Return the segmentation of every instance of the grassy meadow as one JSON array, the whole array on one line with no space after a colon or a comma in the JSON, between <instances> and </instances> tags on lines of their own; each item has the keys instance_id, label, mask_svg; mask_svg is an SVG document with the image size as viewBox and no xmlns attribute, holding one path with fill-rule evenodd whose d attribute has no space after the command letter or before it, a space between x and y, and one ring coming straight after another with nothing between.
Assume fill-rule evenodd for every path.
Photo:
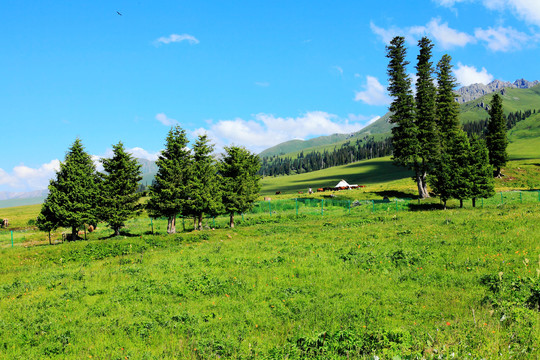
<instances>
[{"instance_id":1,"label":"grassy meadow","mask_svg":"<svg viewBox=\"0 0 540 360\"><path fill-rule=\"evenodd\" d=\"M534 358L539 355L540 331L540 215L538 202L473 209L428 210L421 207L409 212L328 213L324 215L264 214L246 216L234 230L218 222L215 230L165 235L165 222L155 221L152 235L147 218L132 219L120 237L111 238L112 231L101 226L84 241L46 245L45 235L28 228L29 240L33 232L39 238L0 248L0 359L56 358L77 359L279 359L424 358ZM12 208L20 223L33 211Z\"/></svg>"}]
</instances>

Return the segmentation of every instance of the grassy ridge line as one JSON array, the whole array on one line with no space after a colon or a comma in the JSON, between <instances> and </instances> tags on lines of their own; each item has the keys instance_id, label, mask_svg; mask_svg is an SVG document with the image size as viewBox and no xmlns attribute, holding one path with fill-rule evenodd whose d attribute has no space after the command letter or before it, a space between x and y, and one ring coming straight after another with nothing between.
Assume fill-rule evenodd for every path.
<instances>
[{"instance_id":1,"label":"grassy ridge line","mask_svg":"<svg viewBox=\"0 0 540 360\"><path fill-rule=\"evenodd\" d=\"M538 204L487 210L451 210L444 212L411 212L397 220L391 215L282 218L276 223L261 224L230 230L172 236L148 236L134 229L131 237L70 243L54 246L0 250L0 294L2 358L88 358L203 359L226 358L277 359L282 358L357 359L375 355L391 359L394 355L429 358L433 355L481 358L538 357L539 315L519 305L510 308L492 307L490 301L505 301L506 284L533 276L540 251L538 237L540 222ZM502 287L499 294L491 294L489 284Z\"/></svg>"}]
</instances>

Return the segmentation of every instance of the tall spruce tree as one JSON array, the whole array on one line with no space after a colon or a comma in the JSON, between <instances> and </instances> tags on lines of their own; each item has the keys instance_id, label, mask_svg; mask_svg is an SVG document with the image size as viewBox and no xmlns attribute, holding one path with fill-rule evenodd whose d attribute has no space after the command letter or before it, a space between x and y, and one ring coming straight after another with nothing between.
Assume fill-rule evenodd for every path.
<instances>
[{"instance_id":1,"label":"tall spruce tree","mask_svg":"<svg viewBox=\"0 0 540 360\"><path fill-rule=\"evenodd\" d=\"M435 165L429 179L430 184L435 192L439 195L446 209L446 201L450 198L457 198L461 201L468 198L470 191L470 184L468 180L468 163L463 156L468 154L468 150L464 154L459 151L465 151L469 146L468 140L460 125L459 117L459 105L455 100L456 96L454 92L456 85L456 81L452 73L451 57L445 53L437 65L437 76L436 113L436 126L440 142L438 149L438 153L434 161Z\"/></svg>"},{"instance_id":2,"label":"tall spruce tree","mask_svg":"<svg viewBox=\"0 0 540 360\"><path fill-rule=\"evenodd\" d=\"M461 129L459 118L459 104L455 101L456 97L454 90L456 86L456 80L452 73L452 69L453 67L451 63L452 58L449 55L445 54L437 64L437 83L436 106L436 122L443 147L445 142L451 140Z\"/></svg>"},{"instance_id":3,"label":"tall spruce tree","mask_svg":"<svg viewBox=\"0 0 540 360\"><path fill-rule=\"evenodd\" d=\"M153 183L150 187L150 198L147 203L146 207L151 217L158 217L162 216L168 218L167 233L171 234L176 233L176 217L187 207L188 201L188 187L191 162L191 154L187 147L188 143L185 130L181 129L179 125L169 131L166 140L165 149L163 150L156 163L158 170Z\"/></svg>"},{"instance_id":4,"label":"tall spruce tree","mask_svg":"<svg viewBox=\"0 0 540 360\"><path fill-rule=\"evenodd\" d=\"M386 56L389 60L387 72L389 79L388 91L393 100L389 109L391 111L390 122L395 125L392 129L393 161L395 165L406 167L415 171L416 175L416 179L420 197L424 197L424 194L419 165L421 161L419 155L420 149L420 145L418 137L418 129L415 117L415 103L411 88L411 80L406 71L406 67L409 63L406 58L405 38L398 36L393 38L389 45L386 48Z\"/></svg>"},{"instance_id":5,"label":"tall spruce tree","mask_svg":"<svg viewBox=\"0 0 540 360\"><path fill-rule=\"evenodd\" d=\"M45 218L52 219L57 222L58 226L67 227L71 228L71 235L70 239L74 240L78 238L78 229L86 224L96 224L98 219L97 214L97 187L98 181L94 164L89 154L86 153L80 139L77 138L68 151L64 162L60 164L60 169L56 174L56 179L51 181L49 187L49 194L47 200L47 206L43 213Z\"/></svg>"},{"instance_id":6,"label":"tall spruce tree","mask_svg":"<svg viewBox=\"0 0 540 360\"><path fill-rule=\"evenodd\" d=\"M257 174L260 168L260 161L258 156L241 147L232 146L230 147L225 147L225 153L219 164L219 174L221 175L223 184L223 203L225 211L230 214L230 220L229 224L231 228L234 227L234 212L239 213L244 212L252 208L254 201L257 199L260 188L260 176Z\"/></svg>"},{"instance_id":7,"label":"tall spruce tree","mask_svg":"<svg viewBox=\"0 0 540 360\"><path fill-rule=\"evenodd\" d=\"M193 148L193 157L192 176L190 177L189 192L190 199L189 203L190 211L195 217L195 228L202 230L202 222L204 214L216 215L222 211L222 198L215 160L212 155L213 149L213 145L209 144L209 140L206 134L199 136Z\"/></svg>"},{"instance_id":8,"label":"tall spruce tree","mask_svg":"<svg viewBox=\"0 0 540 360\"><path fill-rule=\"evenodd\" d=\"M113 146L113 157L109 159L101 159L105 173L99 174L102 180L100 183L100 216L101 220L106 221L113 231L115 236L118 236L120 228L124 226L126 220L140 213L141 207L138 202L142 194L136 192L141 179L141 166L133 156L125 151L123 144L120 142Z\"/></svg>"},{"instance_id":9,"label":"tall spruce tree","mask_svg":"<svg viewBox=\"0 0 540 360\"><path fill-rule=\"evenodd\" d=\"M423 37L418 43L420 50L417 60L417 76L415 101L416 105L416 123L418 130L419 154L418 152L419 159L417 164L415 164L415 179L417 183L420 197L425 198L429 197L429 193L427 189L427 174L431 169L437 156L439 143L439 139L435 122L436 114L435 100L436 90L433 79L433 65L431 61L433 44L427 37Z\"/></svg>"},{"instance_id":10,"label":"tall spruce tree","mask_svg":"<svg viewBox=\"0 0 540 360\"><path fill-rule=\"evenodd\" d=\"M452 198L460 200L460 207L463 207L463 201L467 199L471 198L472 185L470 150L470 146L468 138L464 131L458 131L450 140L446 151L449 156L450 166L452 178L450 194Z\"/></svg>"},{"instance_id":11,"label":"tall spruce tree","mask_svg":"<svg viewBox=\"0 0 540 360\"><path fill-rule=\"evenodd\" d=\"M489 162L488 150L483 140L474 135L471 140L470 155L470 162L471 176L470 180L472 184L471 191L472 206L475 207L477 198L487 198L491 197L495 194L492 168Z\"/></svg>"},{"instance_id":12,"label":"tall spruce tree","mask_svg":"<svg viewBox=\"0 0 540 360\"><path fill-rule=\"evenodd\" d=\"M48 233L49 244L52 244L51 237L51 232L55 230L59 227L60 221L56 217L54 212L51 207L51 202L49 196L47 197L42 205L40 213L37 218L36 224L39 230L44 231ZM51 180L51 183L55 181Z\"/></svg>"},{"instance_id":13,"label":"tall spruce tree","mask_svg":"<svg viewBox=\"0 0 540 360\"><path fill-rule=\"evenodd\" d=\"M501 177L501 167L505 166L508 159L508 155L506 150L508 143L506 132L507 128L506 120L503 112L502 97L498 94L494 94L490 106L489 113L490 117L488 122L486 139L489 152L489 163L495 167L494 177Z\"/></svg>"}]
</instances>

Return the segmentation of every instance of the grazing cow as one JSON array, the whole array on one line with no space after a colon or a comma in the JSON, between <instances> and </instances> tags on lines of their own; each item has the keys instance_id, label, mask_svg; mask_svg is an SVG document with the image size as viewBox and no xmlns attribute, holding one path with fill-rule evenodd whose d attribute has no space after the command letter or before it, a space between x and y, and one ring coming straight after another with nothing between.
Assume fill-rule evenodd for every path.
<instances>
[{"instance_id":1,"label":"grazing cow","mask_svg":"<svg viewBox=\"0 0 540 360\"><path fill-rule=\"evenodd\" d=\"M264 197L264 201L271 201L271 198L269 197Z\"/></svg>"},{"instance_id":2,"label":"grazing cow","mask_svg":"<svg viewBox=\"0 0 540 360\"><path fill-rule=\"evenodd\" d=\"M88 229L88 233L89 231L90 233L94 231L94 226L93 225L89 225Z\"/></svg>"},{"instance_id":3,"label":"grazing cow","mask_svg":"<svg viewBox=\"0 0 540 360\"><path fill-rule=\"evenodd\" d=\"M298 191L298 194L303 194L303 192L302 191Z\"/></svg>"},{"instance_id":4,"label":"grazing cow","mask_svg":"<svg viewBox=\"0 0 540 360\"><path fill-rule=\"evenodd\" d=\"M318 187L317 192L324 192L324 189L323 188L319 188Z\"/></svg>"},{"instance_id":5,"label":"grazing cow","mask_svg":"<svg viewBox=\"0 0 540 360\"><path fill-rule=\"evenodd\" d=\"M1 225L2 228L8 228L9 224L9 223L8 219L3 219Z\"/></svg>"},{"instance_id":6,"label":"grazing cow","mask_svg":"<svg viewBox=\"0 0 540 360\"><path fill-rule=\"evenodd\" d=\"M276 193L276 195L281 194L281 191L276 191L275 195Z\"/></svg>"}]
</instances>

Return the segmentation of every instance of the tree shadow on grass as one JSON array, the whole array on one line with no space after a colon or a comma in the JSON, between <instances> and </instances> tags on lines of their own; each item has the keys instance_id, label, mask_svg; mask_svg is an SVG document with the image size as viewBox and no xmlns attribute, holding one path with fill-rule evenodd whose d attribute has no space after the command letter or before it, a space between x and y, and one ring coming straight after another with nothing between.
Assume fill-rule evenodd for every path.
<instances>
[{"instance_id":1,"label":"tree shadow on grass","mask_svg":"<svg viewBox=\"0 0 540 360\"><path fill-rule=\"evenodd\" d=\"M123 237L128 237L132 238L135 237L139 237L142 235L139 233L132 233L127 230L122 229L119 231L119 235L115 236L114 232L111 234L107 236L103 236L98 239L103 240L116 238Z\"/></svg>"},{"instance_id":2,"label":"tree shadow on grass","mask_svg":"<svg viewBox=\"0 0 540 360\"><path fill-rule=\"evenodd\" d=\"M415 200L419 197L413 193L394 190L385 190L383 191L379 191L373 192L376 194L382 197L405 199L413 199Z\"/></svg>"},{"instance_id":3,"label":"tree shadow on grass","mask_svg":"<svg viewBox=\"0 0 540 360\"><path fill-rule=\"evenodd\" d=\"M409 203L409 210L412 211L424 211L439 210L443 210L444 208L445 207L441 204L435 203L419 203L421 204L413 203Z\"/></svg>"}]
</instances>

